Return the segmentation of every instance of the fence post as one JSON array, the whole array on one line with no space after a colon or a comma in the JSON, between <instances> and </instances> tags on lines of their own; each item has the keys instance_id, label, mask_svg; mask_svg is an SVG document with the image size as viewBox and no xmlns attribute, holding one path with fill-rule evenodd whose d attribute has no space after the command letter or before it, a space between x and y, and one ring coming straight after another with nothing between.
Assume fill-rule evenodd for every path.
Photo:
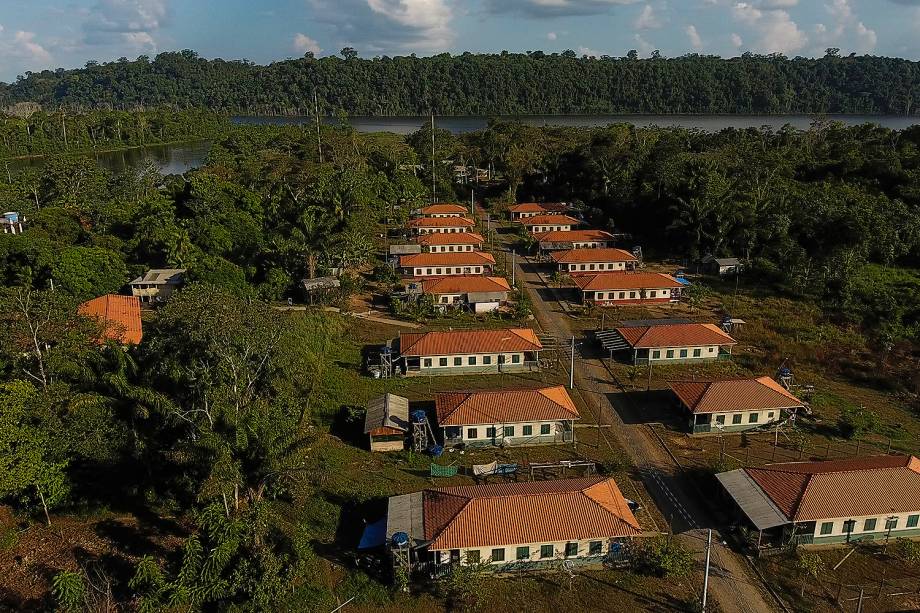
<instances>
[{"instance_id":1,"label":"fence post","mask_svg":"<svg viewBox=\"0 0 920 613\"><path fill-rule=\"evenodd\" d=\"M841 601L842 585L842 579L838 579L838 587L836 595L836 601L838 605L839 605Z\"/></svg>"}]
</instances>

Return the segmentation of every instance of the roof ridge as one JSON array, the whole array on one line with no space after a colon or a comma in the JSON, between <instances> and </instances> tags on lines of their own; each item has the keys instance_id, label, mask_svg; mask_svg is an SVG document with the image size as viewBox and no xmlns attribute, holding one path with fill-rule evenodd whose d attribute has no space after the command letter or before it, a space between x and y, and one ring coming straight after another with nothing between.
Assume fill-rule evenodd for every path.
<instances>
[{"instance_id":1,"label":"roof ridge","mask_svg":"<svg viewBox=\"0 0 920 613\"><path fill-rule=\"evenodd\" d=\"M611 487L612 482L615 486L615 481L611 478L607 478L586 487L580 492L586 497L603 510L613 515L619 520L636 529L641 531L641 527L636 520L635 524L630 522L623 516L622 511L618 504L615 504L615 512L612 512L599 501L589 494L588 490L596 487L600 485L604 485L613 497L613 491ZM616 488L620 498L624 498L618 487ZM626 509L629 510L627 504ZM631 516L631 511L629 511Z\"/></svg>"}]
</instances>

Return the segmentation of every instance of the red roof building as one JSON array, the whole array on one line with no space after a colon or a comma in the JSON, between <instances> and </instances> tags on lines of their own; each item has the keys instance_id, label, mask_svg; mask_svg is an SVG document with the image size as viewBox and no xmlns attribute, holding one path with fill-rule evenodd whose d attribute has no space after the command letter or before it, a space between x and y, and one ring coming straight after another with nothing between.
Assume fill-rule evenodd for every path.
<instances>
[{"instance_id":1,"label":"red roof building","mask_svg":"<svg viewBox=\"0 0 920 613\"><path fill-rule=\"evenodd\" d=\"M422 216L438 218L443 217L464 217L469 211L468 207L453 203L436 203L422 208L418 211Z\"/></svg>"},{"instance_id":2,"label":"red roof building","mask_svg":"<svg viewBox=\"0 0 920 613\"><path fill-rule=\"evenodd\" d=\"M580 274L573 277L573 281L580 291L583 304L592 304L598 306L612 306L677 302L680 297L680 291L683 285L669 275L659 273L637 272L607 272L592 274Z\"/></svg>"},{"instance_id":3,"label":"red roof building","mask_svg":"<svg viewBox=\"0 0 920 613\"><path fill-rule=\"evenodd\" d=\"M470 251L468 252L442 252L436 253L426 252L418 254L404 255L399 258L399 266L404 275L416 278L458 275L483 275L491 273L495 264L494 257L489 253L478 251Z\"/></svg>"},{"instance_id":4,"label":"red roof building","mask_svg":"<svg viewBox=\"0 0 920 613\"><path fill-rule=\"evenodd\" d=\"M715 325L700 323L672 323L657 325L642 325L618 327L613 330L615 337L608 349L614 351L627 349L633 353L633 362L638 365L650 362L682 362L698 360L713 360L730 356L732 347L737 344L733 338Z\"/></svg>"},{"instance_id":5,"label":"red roof building","mask_svg":"<svg viewBox=\"0 0 920 613\"><path fill-rule=\"evenodd\" d=\"M467 232L476 225L473 220L463 217L420 217L409 221L407 225L415 234L440 233L460 233Z\"/></svg>"},{"instance_id":6,"label":"red roof building","mask_svg":"<svg viewBox=\"0 0 920 613\"><path fill-rule=\"evenodd\" d=\"M421 246L424 251L436 253L441 252L453 252L476 251L481 250L485 239L481 235L471 232L463 232L461 233L429 233L417 236L414 241Z\"/></svg>"},{"instance_id":7,"label":"red roof building","mask_svg":"<svg viewBox=\"0 0 920 613\"><path fill-rule=\"evenodd\" d=\"M547 215L536 215L521 219L519 223L524 226L532 233L537 234L553 231L569 231L574 226L580 225L581 221L568 215L554 214Z\"/></svg>"},{"instance_id":8,"label":"red roof building","mask_svg":"<svg viewBox=\"0 0 920 613\"><path fill-rule=\"evenodd\" d=\"M588 477L584 478L435 488L389 499L386 536L389 540L398 532L406 535L413 560L433 559L436 564L485 562L500 568L517 562L529 565L556 564L565 559L601 559L620 548L624 541L642 535L642 529L613 478Z\"/></svg>"},{"instance_id":9,"label":"red roof building","mask_svg":"<svg viewBox=\"0 0 920 613\"><path fill-rule=\"evenodd\" d=\"M508 209L512 220L517 220L538 215L552 214L557 213L564 213L571 209L566 203L521 203L512 206Z\"/></svg>"},{"instance_id":10,"label":"red roof building","mask_svg":"<svg viewBox=\"0 0 920 613\"><path fill-rule=\"evenodd\" d=\"M575 249L549 252L549 256L559 267L559 272L568 274L573 276L579 274L592 274L600 272L614 272L632 270L638 265L638 258L631 253L622 249L614 248L596 248L592 249Z\"/></svg>"},{"instance_id":11,"label":"red roof building","mask_svg":"<svg viewBox=\"0 0 920 613\"><path fill-rule=\"evenodd\" d=\"M616 238L610 233L605 231L591 229L586 230L551 231L533 235L539 244L539 249L544 252L563 250L612 247Z\"/></svg>"},{"instance_id":12,"label":"red roof building","mask_svg":"<svg viewBox=\"0 0 920 613\"><path fill-rule=\"evenodd\" d=\"M81 315L97 319L102 326L102 341L111 340L121 344L139 344L143 338L140 308L140 302L137 297L108 294L88 301L80 305L78 311Z\"/></svg>"},{"instance_id":13,"label":"red roof building","mask_svg":"<svg viewBox=\"0 0 920 613\"><path fill-rule=\"evenodd\" d=\"M501 277L475 276L466 276L462 275L436 278L429 278L422 281L421 288L422 293L431 295L436 306L447 307L465 307L477 313L492 311L508 300L508 294L511 289L507 280Z\"/></svg>"},{"instance_id":14,"label":"red roof building","mask_svg":"<svg viewBox=\"0 0 920 613\"><path fill-rule=\"evenodd\" d=\"M399 338L399 352L407 375L417 375L482 374L539 370L539 353L542 349L542 345L533 330L528 328L517 329L436 331L423 333L402 333Z\"/></svg>"}]
</instances>

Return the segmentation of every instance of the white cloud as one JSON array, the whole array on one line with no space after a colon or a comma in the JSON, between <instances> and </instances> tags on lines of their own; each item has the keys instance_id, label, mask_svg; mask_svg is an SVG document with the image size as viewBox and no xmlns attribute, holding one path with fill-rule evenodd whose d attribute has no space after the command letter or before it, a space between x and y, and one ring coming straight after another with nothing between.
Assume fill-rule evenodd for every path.
<instances>
[{"instance_id":1,"label":"white cloud","mask_svg":"<svg viewBox=\"0 0 920 613\"><path fill-rule=\"evenodd\" d=\"M112 45L122 47L126 46L135 50L142 49L156 49L156 42L154 36L169 20L169 12L168 0L99 0L89 10L83 23L83 43L89 45Z\"/></svg>"},{"instance_id":2,"label":"white cloud","mask_svg":"<svg viewBox=\"0 0 920 613\"><path fill-rule=\"evenodd\" d=\"M821 55L826 47L841 47L861 53L868 53L874 50L878 41L877 33L859 20L853 7L849 0L831 0L823 5L831 21L829 26L819 22L815 27L815 37L814 54Z\"/></svg>"},{"instance_id":3,"label":"white cloud","mask_svg":"<svg viewBox=\"0 0 920 613\"><path fill-rule=\"evenodd\" d=\"M857 23L856 30L857 41L856 50L865 53L873 51L876 47L878 38L876 33L874 30L867 28L861 21Z\"/></svg>"},{"instance_id":4,"label":"white cloud","mask_svg":"<svg viewBox=\"0 0 920 613\"><path fill-rule=\"evenodd\" d=\"M661 22L650 4L646 4L634 23L634 29L639 30L655 29L661 27Z\"/></svg>"},{"instance_id":5,"label":"white cloud","mask_svg":"<svg viewBox=\"0 0 920 613\"><path fill-rule=\"evenodd\" d=\"M584 46L579 46L576 52L580 55L583 55L591 57L599 57L605 54L601 52Z\"/></svg>"},{"instance_id":6,"label":"white cloud","mask_svg":"<svg viewBox=\"0 0 920 613\"><path fill-rule=\"evenodd\" d=\"M617 6L636 4L643 0L485 0L485 9L492 13L521 13L529 16L542 18L600 14L605 13Z\"/></svg>"},{"instance_id":7,"label":"white cloud","mask_svg":"<svg viewBox=\"0 0 920 613\"><path fill-rule=\"evenodd\" d=\"M690 42L691 46L694 50L699 51L705 46L696 28L692 23L685 28L685 32Z\"/></svg>"},{"instance_id":8,"label":"white cloud","mask_svg":"<svg viewBox=\"0 0 920 613\"><path fill-rule=\"evenodd\" d=\"M731 43L733 47L737 49L743 47L743 40L741 36L736 33L732 33L730 37Z\"/></svg>"},{"instance_id":9,"label":"white cloud","mask_svg":"<svg viewBox=\"0 0 920 613\"><path fill-rule=\"evenodd\" d=\"M449 0L307 0L312 9L314 20L331 25L336 33L339 44L374 53L398 53L418 51L439 51L450 47L454 39L454 31L451 25L454 15Z\"/></svg>"},{"instance_id":10,"label":"white cloud","mask_svg":"<svg viewBox=\"0 0 920 613\"><path fill-rule=\"evenodd\" d=\"M777 9L783 9L792 8L798 5L798 0L758 0L757 6L768 10Z\"/></svg>"},{"instance_id":11,"label":"white cloud","mask_svg":"<svg viewBox=\"0 0 920 613\"><path fill-rule=\"evenodd\" d=\"M647 55L651 53L656 47L639 34L637 32L634 36L634 39L637 44L637 51L643 55Z\"/></svg>"},{"instance_id":12,"label":"white cloud","mask_svg":"<svg viewBox=\"0 0 920 613\"><path fill-rule=\"evenodd\" d=\"M557 40L557 34L554 32L548 32L546 36L548 40L553 41Z\"/></svg>"},{"instance_id":13,"label":"white cloud","mask_svg":"<svg viewBox=\"0 0 920 613\"><path fill-rule=\"evenodd\" d=\"M297 33L293 40L293 48L300 53L305 53L309 52L318 55L322 50L317 41L302 33Z\"/></svg>"},{"instance_id":14,"label":"white cloud","mask_svg":"<svg viewBox=\"0 0 920 613\"><path fill-rule=\"evenodd\" d=\"M733 8L733 16L735 20L747 26L757 34L757 40L751 47L758 52L792 54L804 48L808 42L807 36L785 10L775 9L763 10L747 2L737 2Z\"/></svg>"},{"instance_id":15,"label":"white cloud","mask_svg":"<svg viewBox=\"0 0 920 613\"><path fill-rule=\"evenodd\" d=\"M46 66L51 62L52 58L51 54L40 44L35 39L35 33L26 31L17 31L14 35L11 53L34 64L37 63Z\"/></svg>"},{"instance_id":16,"label":"white cloud","mask_svg":"<svg viewBox=\"0 0 920 613\"><path fill-rule=\"evenodd\" d=\"M5 74L13 74L28 71L38 71L50 68L53 57L46 47L40 43L34 32L20 30L7 34L4 27L0 24L0 71Z\"/></svg>"}]
</instances>

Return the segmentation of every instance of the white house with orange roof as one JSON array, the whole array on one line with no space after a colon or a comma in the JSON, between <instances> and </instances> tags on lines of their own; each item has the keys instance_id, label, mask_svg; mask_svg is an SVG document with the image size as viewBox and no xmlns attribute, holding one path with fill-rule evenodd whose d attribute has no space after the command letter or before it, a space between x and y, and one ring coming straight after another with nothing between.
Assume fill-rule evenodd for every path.
<instances>
[{"instance_id":1,"label":"white house with orange roof","mask_svg":"<svg viewBox=\"0 0 920 613\"><path fill-rule=\"evenodd\" d=\"M533 330L528 328L517 329L436 331L420 333L401 333L399 339L399 359L403 361L404 371L408 376L419 375L441 375L486 374L509 372L539 371L539 354L543 347Z\"/></svg>"},{"instance_id":2,"label":"white house with orange roof","mask_svg":"<svg viewBox=\"0 0 920 613\"><path fill-rule=\"evenodd\" d=\"M568 443L574 441L574 422L580 418L577 408L563 385L557 385L531 389L512 389L442 392L436 393L435 400L438 426L442 429L445 445L452 446L460 445L473 446L491 445L496 446L512 446Z\"/></svg>"},{"instance_id":3,"label":"white house with orange roof","mask_svg":"<svg viewBox=\"0 0 920 613\"><path fill-rule=\"evenodd\" d=\"M560 250L605 248L613 246L616 238L613 234L601 230L587 229L585 230L551 231L535 234L533 238L537 240L540 251L545 253Z\"/></svg>"},{"instance_id":4,"label":"white house with orange roof","mask_svg":"<svg viewBox=\"0 0 920 613\"><path fill-rule=\"evenodd\" d=\"M395 564L406 564L409 568L436 574L461 564L484 564L496 571L536 569L548 566L557 566L565 560L569 564L601 563L606 559L621 559L631 540L643 535L643 530L614 480L606 477L594 476L581 478L433 488L389 498L384 542L398 544L391 549Z\"/></svg>"},{"instance_id":5,"label":"white house with orange roof","mask_svg":"<svg viewBox=\"0 0 920 613\"><path fill-rule=\"evenodd\" d=\"M473 312L480 313L490 312L497 309L508 300L508 295L512 288L504 277L474 276L461 275L426 279L412 285L419 285L421 293L432 297L435 306L442 309L451 308L467 308ZM410 294L412 289L410 285Z\"/></svg>"},{"instance_id":6,"label":"white house with orange roof","mask_svg":"<svg viewBox=\"0 0 920 613\"><path fill-rule=\"evenodd\" d=\"M138 345L143 338L140 301L138 297L111 294L107 294L90 300L81 304L77 310L80 315L94 319L100 323L100 342L111 340L124 345Z\"/></svg>"},{"instance_id":7,"label":"white house with orange roof","mask_svg":"<svg viewBox=\"0 0 920 613\"><path fill-rule=\"evenodd\" d=\"M545 232L558 231L570 231L575 226L579 225L581 221L568 215L560 214L535 215L522 219L518 222L533 234L540 234Z\"/></svg>"},{"instance_id":8,"label":"white house with orange roof","mask_svg":"<svg viewBox=\"0 0 920 613\"><path fill-rule=\"evenodd\" d=\"M670 387L684 413L689 415L689 425L691 433L730 432L752 429L780 421L784 415L797 413L805 404L770 376L752 378L681 381L671 382Z\"/></svg>"},{"instance_id":9,"label":"white house with orange roof","mask_svg":"<svg viewBox=\"0 0 920 613\"><path fill-rule=\"evenodd\" d=\"M420 235L432 233L459 233L470 232L475 225L474 220L461 216L455 217L421 217L411 220L407 223L407 227L415 234Z\"/></svg>"},{"instance_id":10,"label":"white house with orange roof","mask_svg":"<svg viewBox=\"0 0 920 613\"><path fill-rule=\"evenodd\" d=\"M622 351L629 353L634 364L661 363L672 363L715 360L730 358L732 347L738 343L729 335L713 324L687 322L675 323L625 325L606 332L602 342L605 348L612 352Z\"/></svg>"},{"instance_id":11,"label":"white house with orange roof","mask_svg":"<svg viewBox=\"0 0 920 613\"><path fill-rule=\"evenodd\" d=\"M445 252L433 253L429 252L399 256L399 270L407 277L418 278L460 275L490 275L495 265L494 257L490 253L478 251L468 252Z\"/></svg>"},{"instance_id":12,"label":"white house with orange roof","mask_svg":"<svg viewBox=\"0 0 920 613\"><path fill-rule=\"evenodd\" d=\"M454 203L435 203L417 210L420 216L433 218L464 217L470 212L467 207Z\"/></svg>"},{"instance_id":13,"label":"white house with orange roof","mask_svg":"<svg viewBox=\"0 0 920 613\"><path fill-rule=\"evenodd\" d=\"M567 250L553 251L549 253L549 257L558 267L558 272L574 276L578 274L589 274L601 272L619 272L637 269L638 263L638 258L626 250L615 248L602 248L586 249L581 248Z\"/></svg>"},{"instance_id":14,"label":"white house with orange roof","mask_svg":"<svg viewBox=\"0 0 920 613\"><path fill-rule=\"evenodd\" d=\"M520 203L511 206L508 210L511 220L514 221L539 215L560 214L564 213L570 210L569 204L564 203Z\"/></svg>"},{"instance_id":15,"label":"white house with orange roof","mask_svg":"<svg viewBox=\"0 0 920 613\"><path fill-rule=\"evenodd\" d=\"M480 251L484 243L484 238L479 234L471 232L463 232L461 233L427 233L415 237L414 242L422 247L422 251L433 253L454 252Z\"/></svg>"},{"instance_id":16,"label":"white house with orange roof","mask_svg":"<svg viewBox=\"0 0 920 613\"><path fill-rule=\"evenodd\" d=\"M572 278L581 295L582 303L603 307L657 303L667 303L679 301L682 284L669 275L649 272L607 272L603 273L574 275Z\"/></svg>"}]
</instances>

